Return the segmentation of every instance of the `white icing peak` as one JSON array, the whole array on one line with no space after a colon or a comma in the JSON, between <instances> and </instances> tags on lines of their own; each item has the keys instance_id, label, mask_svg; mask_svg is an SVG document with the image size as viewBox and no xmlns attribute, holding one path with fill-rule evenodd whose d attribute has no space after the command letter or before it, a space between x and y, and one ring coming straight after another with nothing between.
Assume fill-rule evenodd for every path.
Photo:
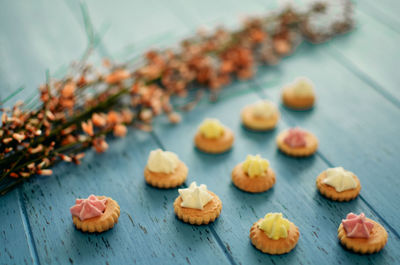
<instances>
[{"instance_id":1,"label":"white icing peak","mask_svg":"<svg viewBox=\"0 0 400 265\"><path fill-rule=\"evenodd\" d=\"M290 87L295 95L299 97L305 97L312 96L314 93L314 86L311 80L305 77L300 77L295 80L293 84L290 85Z\"/></svg>"},{"instance_id":2,"label":"white icing peak","mask_svg":"<svg viewBox=\"0 0 400 265\"><path fill-rule=\"evenodd\" d=\"M171 152L167 151L162 151L161 149L157 149L155 150L150 152L150 154L148 160L147 167L150 171L155 172L162 173L166 173L168 174L174 172L178 165L179 161L179 159L177 155Z\"/></svg>"},{"instance_id":3,"label":"white icing peak","mask_svg":"<svg viewBox=\"0 0 400 265\"><path fill-rule=\"evenodd\" d=\"M326 177L323 181L323 183L328 185L334 187L337 192L341 192L346 190L353 189L357 187L357 183L353 177L353 173L349 171L344 170L343 167L337 167L335 168L330 168L325 171Z\"/></svg>"},{"instance_id":4,"label":"white icing peak","mask_svg":"<svg viewBox=\"0 0 400 265\"><path fill-rule=\"evenodd\" d=\"M199 186L197 186L196 182L192 182L189 187L190 188L183 189L179 189L178 191L182 199L182 201L181 206L184 207L203 210L203 208L213 197L208 191L206 185L202 184Z\"/></svg>"},{"instance_id":5,"label":"white icing peak","mask_svg":"<svg viewBox=\"0 0 400 265\"><path fill-rule=\"evenodd\" d=\"M252 112L254 116L262 118L269 118L276 112L276 108L274 104L271 102L267 100L261 100L253 104Z\"/></svg>"}]
</instances>

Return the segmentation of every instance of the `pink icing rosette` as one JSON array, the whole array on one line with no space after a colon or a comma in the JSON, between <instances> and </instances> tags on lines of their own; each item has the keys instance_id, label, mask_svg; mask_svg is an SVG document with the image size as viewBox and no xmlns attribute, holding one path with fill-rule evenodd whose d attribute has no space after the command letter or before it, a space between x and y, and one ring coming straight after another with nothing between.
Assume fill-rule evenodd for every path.
<instances>
[{"instance_id":1,"label":"pink icing rosette","mask_svg":"<svg viewBox=\"0 0 400 265\"><path fill-rule=\"evenodd\" d=\"M369 238L370 234L371 231L374 225L373 223L367 220L364 213L357 215L353 213L349 213L346 217L346 219L342 220L342 223L347 235L347 237L352 238Z\"/></svg>"},{"instance_id":2,"label":"pink icing rosette","mask_svg":"<svg viewBox=\"0 0 400 265\"><path fill-rule=\"evenodd\" d=\"M106 205L107 199L105 199L99 200L95 195L91 195L86 199L76 199L76 204L70 208L70 211L73 216L78 216L81 221L102 215L106 208Z\"/></svg>"},{"instance_id":3,"label":"pink icing rosette","mask_svg":"<svg viewBox=\"0 0 400 265\"><path fill-rule=\"evenodd\" d=\"M291 147L293 148L304 147L306 146L306 138L305 140L306 133L305 131L297 127L296 128L292 128L288 130L288 134L284 139L284 143L285 143Z\"/></svg>"}]
</instances>

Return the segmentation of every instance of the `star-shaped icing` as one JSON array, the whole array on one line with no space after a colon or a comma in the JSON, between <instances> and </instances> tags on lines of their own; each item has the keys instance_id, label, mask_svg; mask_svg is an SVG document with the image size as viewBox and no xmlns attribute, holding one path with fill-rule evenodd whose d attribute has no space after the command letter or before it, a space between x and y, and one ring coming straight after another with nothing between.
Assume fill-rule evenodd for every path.
<instances>
[{"instance_id":1,"label":"star-shaped icing","mask_svg":"<svg viewBox=\"0 0 400 265\"><path fill-rule=\"evenodd\" d=\"M183 189L179 189L178 191L182 199L182 201L181 206L184 207L198 209L203 209L204 205L206 205L213 197L208 191L206 185L202 184L199 186L197 186L196 182L192 182L189 187L190 188Z\"/></svg>"},{"instance_id":2,"label":"star-shaped icing","mask_svg":"<svg viewBox=\"0 0 400 265\"><path fill-rule=\"evenodd\" d=\"M95 195L91 195L86 199L76 199L76 204L70 208L70 211L73 216L78 216L81 221L102 215L106 208L106 205L107 199L105 199L99 200Z\"/></svg>"},{"instance_id":3,"label":"star-shaped icing","mask_svg":"<svg viewBox=\"0 0 400 265\"><path fill-rule=\"evenodd\" d=\"M374 224L366 219L364 212L359 215L357 215L353 213L349 213L346 217L346 219L342 220L342 223L347 235L347 237L354 238L369 238L371 230L373 229Z\"/></svg>"}]
</instances>

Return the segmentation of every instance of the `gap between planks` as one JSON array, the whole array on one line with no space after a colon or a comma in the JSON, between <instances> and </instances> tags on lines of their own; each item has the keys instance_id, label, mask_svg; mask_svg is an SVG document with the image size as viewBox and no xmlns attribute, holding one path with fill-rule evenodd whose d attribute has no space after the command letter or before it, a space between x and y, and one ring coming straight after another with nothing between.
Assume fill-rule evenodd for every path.
<instances>
[{"instance_id":1,"label":"gap between planks","mask_svg":"<svg viewBox=\"0 0 400 265\"><path fill-rule=\"evenodd\" d=\"M28 216L26 208L26 205L22 197L22 186L20 186L16 189L17 195L19 208L23 226L24 228L28 246L33 264L37 265L41 265L38 255L36 244L34 240L34 239L30 222Z\"/></svg>"}]
</instances>

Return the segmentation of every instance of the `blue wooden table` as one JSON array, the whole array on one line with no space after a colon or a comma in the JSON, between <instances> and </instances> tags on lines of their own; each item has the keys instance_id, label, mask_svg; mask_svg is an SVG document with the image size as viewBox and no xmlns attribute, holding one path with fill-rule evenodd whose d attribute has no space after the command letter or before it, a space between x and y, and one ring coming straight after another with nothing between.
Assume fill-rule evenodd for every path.
<instances>
[{"instance_id":1,"label":"blue wooden table","mask_svg":"<svg viewBox=\"0 0 400 265\"><path fill-rule=\"evenodd\" d=\"M191 112L183 115L183 122L176 126L170 125L165 117L158 117L153 133L130 130L126 138L111 140L109 151L101 156L88 150L81 166L60 164L55 167L53 176L36 177L0 199L0 264L288 264L400 264L400 77L399 73L400 61L400 5L398 0L365 0L356 2L356 27L353 32L322 45L302 44L295 53L276 66L261 68L253 81L234 83L222 92L217 103L210 103L206 98ZM46 68L54 75L62 73L70 61L81 56L87 43L79 1L67 0L8 1L0 0L0 98L4 97L21 85L26 89L14 99L28 99L35 93L37 85L44 81ZM194 1L174 0L121 1L91 0L86 3L97 31L105 32L93 61L98 64L100 58L106 56L122 62L152 47L161 47L173 44L202 25L212 27L219 24L234 26L242 15L263 13L273 5L264 0L241 1L213 0ZM177 190L157 190L146 185L142 174L149 151L160 147L176 152L189 168L188 182L206 183L223 201L223 212L214 224L198 227L183 223L174 216L172 204L178 194ZM253 133L242 128L239 118L240 108L263 97L278 102L281 86L304 74L315 82L318 98L317 105L312 111L292 112L279 105L282 117L277 129L267 133ZM253 247L248 238L251 225L268 212L281 212L299 227L301 234L297 247L289 254L278 256L264 255ZM350 211L365 214L383 225L389 233L389 242L379 254L363 256L347 251L338 243L336 230L342 218ZM110 196L122 206L119 222L111 231L100 234L86 234L74 229L69 210L76 197L86 197L92 193ZM230 174L232 168L249 154L258 153L269 160L277 175L277 183L273 189L265 193L254 195L242 192L231 185ZM315 187L316 175L332 166L342 166L358 175L362 184L361 195L353 201L345 203L332 202L319 195ZM206 117L217 117L236 133L236 142L232 151L218 156L207 155L194 150L192 139L198 124ZM290 158L277 151L274 138L282 129L297 125L309 129L319 137L320 147L316 155L303 159Z\"/></svg>"}]
</instances>

